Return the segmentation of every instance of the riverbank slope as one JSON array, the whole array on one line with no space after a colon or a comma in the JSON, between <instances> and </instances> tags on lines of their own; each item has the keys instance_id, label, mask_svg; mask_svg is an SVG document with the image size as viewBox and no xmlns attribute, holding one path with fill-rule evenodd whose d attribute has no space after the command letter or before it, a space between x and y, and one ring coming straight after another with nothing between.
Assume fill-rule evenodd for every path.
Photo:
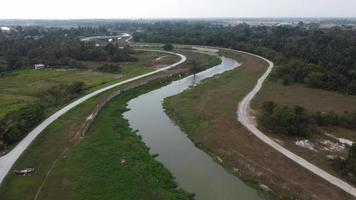
<instances>
[{"instance_id":1,"label":"riverbank slope","mask_svg":"<svg viewBox=\"0 0 356 200\"><path fill-rule=\"evenodd\" d=\"M244 54L238 53L225 52L225 54L240 61L243 65L238 69L232 71L206 81L194 88L181 94L167 99L164 104L167 112L199 147L208 152L234 174L241 177L262 190L266 191L267 195L275 197L277 199L291 199L295 198L310 199L352 199L341 190L323 180L297 165L262 142L250 133L240 124L236 122L236 111L237 105L242 99L255 85L258 78L264 73L267 68L268 64L262 60L255 57Z\"/></svg>"}]
</instances>

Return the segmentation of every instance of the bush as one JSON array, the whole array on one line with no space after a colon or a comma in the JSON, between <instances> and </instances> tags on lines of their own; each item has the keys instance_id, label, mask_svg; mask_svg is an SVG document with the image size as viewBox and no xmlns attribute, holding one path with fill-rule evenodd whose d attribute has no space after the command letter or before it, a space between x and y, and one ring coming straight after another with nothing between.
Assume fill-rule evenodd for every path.
<instances>
[{"instance_id":1,"label":"bush","mask_svg":"<svg viewBox=\"0 0 356 200\"><path fill-rule=\"evenodd\" d=\"M167 51L172 51L174 48L175 47L171 44L165 44L163 47L164 50Z\"/></svg>"},{"instance_id":2,"label":"bush","mask_svg":"<svg viewBox=\"0 0 356 200\"><path fill-rule=\"evenodd\" d=\"M51 88L46 91L39 94L39 98L41 99L41 103L44 105L49 106L57 105L65 103L81 94L84 90L85 85L84 83L79 81L76 81L68 85L63 85L65 84L58 85Z\"/></svg>"},{"instance_id":3,"label":"bush","mask_svg":"<svg viewBox=\"0 0 356 200\"><path fill-rule=\"evenodd\" d=\"M342 120L340 116L338 116L335 112L331 111L331 112L324 113L318 112L314 113L313 116L314 119L317 124L317 125L322 126L336 126L340 125L341 121Z\"/></svg>"},{"instance_id":4,"label":"bush","mask_svg":"<svg viewBox=\"0 0 356 200\"><path fill-rule=\"evenodd\" d=\"M320 113L322 112L310 112L306 111L303 107L298 106L290 107L277 104L273 102L264 102L261 108L261 113L258 117L259 124L263 127L271 130L275 132L289 135L300 136L308 136L311 132L316 131L316 126L340 126L342 127L356 130L356 112L346 112L342 115L338 115L334 112Z\"/></svg>"},{"instance_id":5,"label":"bush","mask_svg":"<svg viewBox=\"0 0 356 200\"><path fill-rule=\"evenodd\" d=\"M22 139L25 135L33 129L37 124L43 120L45 116L44 113L44 107L38 103L30 104L23 107L17 111L8 114L1 120L0 125L0 131L2 135L4 145L10 145L15 143Z\"/></svg>"},{"instance_id":6,"label":"bush","mask_svg":"<svg viewBox=\"0 0 356 200\"><path fill-rule=\"evenodd\" d=\"M262 108L262 113L258 118L259 124L263 127L271 130L274 132L288 135L297 136L307 136L313 131L315 131L315 124L309 113L307 113L303 107L297 106L292 107L284 106L277 104L273 102L264 102Z\"/></svg>"},{"instance_id":7,"label":"bush","mask_svg":"<svg viewBox=\"0 0 356 200\"><path fill-rule=\"evenodd\" d=\"M334 159L333 166L337 172L341 173L340 174L348 179L354 183L356 183L356 176L355 178L356 172L356 146L354 143L349 150L347 158L343 160L339 158L335 160Z\"/></svg>"},{"instance_id":8,"label":"bush","mask_svg":"<svg viewBox=\"0 0 356 200\"><path fill-rule=\"evenodd\" d=\"M342 121L340 124L344 127L347 128L354 129L355 131L356 127L356 112L345 112L343 116L341 117Z\"/></svg>"}]
</instances>

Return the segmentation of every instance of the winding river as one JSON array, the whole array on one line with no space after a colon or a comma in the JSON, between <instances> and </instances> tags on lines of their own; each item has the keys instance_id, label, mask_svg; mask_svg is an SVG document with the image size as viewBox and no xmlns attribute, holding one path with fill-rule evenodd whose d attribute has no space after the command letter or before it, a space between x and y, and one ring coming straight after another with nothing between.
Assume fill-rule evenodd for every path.
<instances>
[{"instance_id":1,"label":"winding river","mask_svg":"<svg viewBox=\"0 0 356 200\"><path fill-rule=\"evenodd\" d=\"M156 159L162 163L174 175L179 186L189 192L194 193L197 200L214 200L218 199L227 200L245 199L254 200L261 199L256 190L252 189L217 163L207 154L196 147L186 135L165 113L162 104L164 98L178 94L205 79L240 66L236 61L225 57L221 57L222 63L195 75L189 76L156 90L150 92L131 100L128 104L129 111L124 113L124 117L128 120L130 125L134 130L138 130L138 134L141 135L144 142L149 147L152 154L158 153L159 155Z\"/></svg>"}]
</instances>

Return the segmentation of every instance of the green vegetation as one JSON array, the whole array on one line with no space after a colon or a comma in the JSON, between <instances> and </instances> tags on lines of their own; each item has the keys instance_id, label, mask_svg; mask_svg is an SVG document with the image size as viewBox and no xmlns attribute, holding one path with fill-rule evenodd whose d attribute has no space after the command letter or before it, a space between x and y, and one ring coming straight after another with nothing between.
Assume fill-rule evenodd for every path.
<instances>
[{"instance_id":1,"label":"green vegetation","mask_svg":"<svg viewBox=\"0 0 356 200\"><path fill-rule=\"evenodd\" d=\"M334 111L328 112L314 112L308 111L303 107L299 106L295 106L291 107L283 105L273 102L267 101L262 104L258 118L259 125L276 133L285 134L295 136L308 136L313 132L317 132L316 126L336 126L353 129L356 129L356 112L346 112L341 115L337 115Z\"/></svg>"},{"instance_id":2,"label":"green vegetation","mask_svg":"<svg viewBox=\"0 0 356 200\"><path fill-rule=\"evenodd\" d=\"M165 51L171 51L175 48L174 47L172 44L168 43L164 45L163 48Z\"/></svg>"},{"instance_id":3,"label":"green vegetation","mask_svg":"<svg viewBox=\"0 0 356 200\"><path fill-rule=\"evenodd\" d=\"M14 169L19 169L27 167L34 167L36 171L32 176L17 176L13 174L8 175L0 188L0 196L10 199L34 199L35 194L40 190L38 199L99 199L126 199L188 199L192 196L177 188L169 172L158 162L154 160L140 139L128 126L127 121L122 118L121 114L126 111L126 104L131 98L162 86L178 76L173 76L168 79L160 79L150 82L146 85L127 90L107 104L100 112L86 137L81 137L79 134L86 119L113 91L108 92L90 99L64 115L47 128L33 143L15 164ZM215 57L187 51L188 59L197 58L198 64L206 66L209 61L217 59ZM171 73L184 73L189 72L190 64L186 64ZM146 78L150 80L167 75L166 73ZM121 87L124 88L134 86L140 83L134 83ZM138 82L146 83L146 79ZM43 182L43 188L39 188ZM47 172L49 175L46 179Z\"/></svg>"},{"instance_id":4,"label":"green vegetation","mask_svg":"<svg viewBox=\"0 0 356 200\"><path fill-rule=\"evenodd\" d=\"M39 189L47 174L57 161L64 161L68 152L76 143L80 142L80 137L78 134L86 118L93 112L96 107L98 102L104 101L110 93L107 92L103 94L90 99L67 113L52 124L35 140L19 159L15 164L14 169L20 169L28 167L33 167L37 171L31 176L17 176L11 173L6 177L0 188L0 196L9 199L34 199L36 193ZM56 177L56 173L51 174L51 178L46 184L50 188L52 185L54 189L61 189L65 190L66 187L70 187L72 185L66 185L66 178L60 180L61 183L55 186L54 187L51 182L52 178ZM51 191L49 195L54 194L46 199L57 199L54 197L58 195L58 199L70 199L66 192L55 193ZM42 194L47 192L43 191Z\"/></svg>"},{"instance_id":5,"label":"green vegetation","mask_svg":"<svg viewBox=\"0 0 356 200\"><path fill-rule=\"evenodd\" d=\"M120 81L151 71L152 69L144 67L127 66L121 68L122 72L119 76L112 74L100 74L93 72L77 70L73 70L57 71L53 69L35 70L20 70L5 74L0 79L0 106L5 109L0 110L0 149L4 149L11 144L15 143L29 132L35 126L32 122L36 121L38 124L44 117L37 117L37 113L27 113L28 120L22 118L24 124L29 123L29 125L14 128L13 121L19 120L17 116L23 116L22 111L34 105L40 105L43 113L47 116L63 105L77 97L107 84Z\"/></svg>"},{"instance_id":6,"label":"green vegetation","mask_svg":"<svg viewBox=\"0 0 356 200\"><path fill-rule=\"evenodd\" d=\"M311 111L316 112L320 111L325 113L333 111L337 114L342 114L346 111L356 111L356 96L349 95L345 95L335 92L312 88L307 87L305 84L300 84L284 85L274 81L269 81L265 82L261 90L256 97L252 102L252 107L255 109L259 109L265 101L272 101L284 105L292 106L296 105L301 106Z\"/></svg>"},{"instance_id":7,"label":"green vegetation","mask_svg":"<svg viewBox=\"0 0 356 200\"><path fill-rule=\"evenodd\" d=\"M191 72L191 73L195 74L200 72L206 69L212 67L210 66L215 66L222 63L220 62L222 62L220 58L216 56L212 56L207 63L202 64L204 65L198 63L197 61L192 59L188 60L188 63L192 65Z\"/></svg>"},{"instance_id":8,"label":"green vegetation","mask_svg":"<svg viewBox=\"0 0 356 200\"><path fill-rule=\"evenodd\" d=\"M356 146L354 143L349 150L348 155L346 159L339 159L341 158L336 159L333 163L334 169L337 171L344 177L350 181L354 183L356 183L356 176L355 178L356 172Z\"/></svg>"},{"instance_id":9,"label":"green vegetation","mask_svg":"<svg viewBox=\"0 0 356 200\"><path fill-rule=\"evenodd\" d=\"M166 54L153 52L137 52L137 56L141 60L133 62L123 62L119 63L105 62L91 62L90 64L80 62L80 64L105 73L101 73L75 69L68 69L56 70L52 69L32 70L17 70L1 74L0 83L0 106L4 108L0 112L0 149L5 149L10 145L15 143L28 133L34 127L34 123L18 130L10 127L15 116L21 115L21 108L25 109L34 105L41 105L43 111L46 117L55 111L65 104L82 95L98 88L114 82L118 82L135 76L152 71L153 62L156 58ZM166 61L169 63L176 60L177 56L175 56ZM37 118L35 112L32 117L36 118L38 123L44 118ZM23 124L28 122L24 119Z\"/></svg>"},{"instance_id":10,"label":"green vegetation","mask_svg":"<svg viewBox=\"0 0 356 200\"><path fill-rule=\"evenodd\" d=\"M148 149L132 129L130 129L127 121L121 116L126 110L126 103L131 99L140 94L148 92L152 88L160 85L158 82L138 88L132 89L113 99L99 114L89 133L89 137L83 141L73 150L72 155L66 162L76 166L68 171L72 172L65 177L79 177L79 179L75 179L75 185L88 185L84 188L80 187L74 189L75 196L74 199L177 199L188 199L188 194L182 191L176 189L177 185L172 181L172 177L168 171L148 153Z\"/></svg>"},{"instance_id":11,"label":"green vegetation","mask_svg":"<svg viewBox=\"0 0 356 200\"><path fill-rule=\"evenodd\" d=\"M11 145L17 142L23 138L28 132L30 130L36 126L40 122L45 118L44 107L38 103L33 104L29 104L23 107L16 112L10 113L5 116L0 122L0 149L7 145Z\"/></svg>"},{"instance_id":12,"label":"green vegetation","mask_svg":"<svg viewBox=\"0 0 356 200\"><path fill-rule=\"evenodd\" d=\"M43 107L43 108L47 108L53 106L57 106L62 105L77 97L83 93L84 91L84 87L85 87L84 83L79 81L74 82L67 85L61 84L54 86L51 88L43 92L38 95L39 101Z\"/></svg>"},{"instance_id":13,"label":"green vegetation","mask_svg":"<svg viewBox=\"0 0 356 200\"><path fill-rule=\"evenodd\" d=\"M307 114L316 126L342 127L355 130L354 124L356 123L355 119L356 107L356 97L354 96L343 95L336 92L321 90L319 89L309 88L302 84L284 85L269 79L264 85L261 91L252 102L252 107L255 109L260 111L260 116L264 112L263 103L266 102L273 102L281 107L287 106L291 109L296 106L301 107L306 110ZM265 127L269 125L260 124Z\"/></svg>"},{"instance_id":14,"label":"green vegetation","mask_svg":"<svg viewBox=\"0 0 356 200\"><path fill-rule=\"evenodd\" d=\"M7 65L5 66L1 66L0 71L9 71L24 68L28 68L37 63L41 63L52 66L57 67L72 65L76 67L80 67L77 61L108 61L113 62L136 61L137 57L134 56L134 52L129 47L119 48L117 44L110 43L104 44L95 42L81 42L79 38L80 34L88 34L109 33L106 29L89 28L84 29L82 28L70 29L29 27L16 27L12 32L8 33L0 32L0 55L2 55L6 61Z\"/></svg>"},{"instance_id":15,"label":"green vegetation","mask_svg":"<svg viewBox=\"0 0 356 200\"><path fill-rule=\"evenodd\" d=\"M217 156L224 160L223 165L233 173L252 185L258 188L260 178L256 177L253 173L251 174L244 164L254 162L258 163L265 159L259 156L251 155L254 152L263 152L264 150L253 144L246 144L246 138L242 138L246 132L243 127L236 122L236 113L237 104L253 87L260 76L265 72L267 65L264 61L245 54L233 53L230 51L222 51L225 56L234 58L243 64L238 68L205 80L199 84L177 95L165 99L163 105L167 114L179 125L193 142L200 148L204 150L214 158ZM238 169L238 173L234 172L233 169ZM270 182L273 179L269 177ZM273 163L270 167L275 165Z\"/></svg>"},{"instance_id":16,"label":"green vegetation","mask_svg":"<svg viewBox=\"0 0 356 200\"><path fill-rule=\"evenodd\" d=\"M8 112L4 117L0 119L0 135L1 140L0 145L0 150L4 149L6 146L15 144L19 141L31 130L42 121L45 117L45 110L51 107L59 106L64 104L77 97L83 93L84 89L84 83L82 82L76 81L68 85L60 84L53 87L43 92L38 95L38 100L33 103L26 104L18 110L12 112Z\"/></svg>"},{"instance_id":17,"label":"green vegetation","mask_svg":"<svg viewBox=\"0 0 356 200\"><path fill-rule=\"evenodd\" d=\"M37 199L156 199L189 199L189 194L177 188L170 173L157 161L149 154L149 150L135 133L129 128L128 123L122 116L126 109L127 102L138 95L145 93L168 82L170 80L155 80L143 86L128 90L113 99L101 110L90 130L87 137L81 139L76 135L81 123L96 106L95 102L102 101L110 94L109 92L94 98L74 109L50 126L29 148L16 164L15 168L20 168L26 166L32 166L38 171L32 176L18 176L11 174L6 178L0 189L0 195L9 199L33 199L43 181L46 181ZM49 179L45 179L47 172L50 172Z\"/></svg>"},{"instance_id":18,"label":"green vegetation","mask_svg":"<svg viewBox=\"0 0 356 200\"><path fill-rule=\"evenodd\" d=\"M236 69L204 81L200 84L178 95L167 98L164 102L164 106L168 115L181 127L198 147L206 151L214 158L223 160L222 165L228 169L234 174L259 189L260 182L266 185L272 190L268 195L278 199L309 199L313 196L322 199L336 199L341 197L347 199L342 191L326 183L324 184L318 177L312 176L306 171L295 165L254 136L240 124L237 121L236 111L238 102L249 92L250 92L256 83L258 78L266 71L267 63L252 56L227 51L222 53L239 61L242 65ZM320 193L315 186L315 182L319 183L320 190L327 193ZM273 98L274 90L270 90L266 95L270 93ZM329 93L331 92L320 90L321 92ZM305 96L300 96L299 101ZM337 97L341 94L335 93ZM313 95L318 93L311 92ZM290 86L280 85L284 87ZM300 94L293 94L297 96Z\"/></svg>"},{"instance_id":19,"label":"green vegetation","mask_svg":"<svg viewBox=\"0 0 356 200\"><path fill-rule=\"evenodd\" d=\"M273 77L277 79L282 79L282 84L289 85L293 83L306 83L309 87L318 88L334 91L339 91L347 94L356 95L356 71L354 70L336 68L326 69L318 65L313 64L309 64L300 60L292 60L287 63L277 66L274 72ZM346 71L344 75L337 71Z\"/></svg>"},{"instance_id":20,"label":"green vegetation","mask_svg":"<svg viewBox=\"0 0 356 200\"><path fill-rule=\"evenodd\" d=\"M272 60L278 65L276 70L278 79L282 79L286 83L290 84L294 81L300 83L306 82L309 86L322 89L339 91L343 93L356 95L356 31L341 28L321 29L308 25L302 23L295 27L291 26L281 26L273 27L261 26L253 27L246 24L231 26L212 25L211 23L192 23L188 22L172 23L168 22L164 23L161 22L150 25L145 32L138 32L134 34L134 41L187 44L196 44L225 47L248 51L259 54Z\"/></svg>"},{"instance_id":21,"label":"green vegetation","mask_svg":"<svg viewBox=\"0 0 356 200\"><path fill-rule=\"evenodd\" d=\"M312 133L315 129L315 125L313 120L306 111L303 107L297 106L291 108L287 106L283 106L276 104L273 102L264 102L261 109L261 113L258 119L260 125L265 128L272 130L273 132L295 136L306 136Z\"/></svg>"},{"instance_id":22,"label":"green vegetation","mask_svg":"<svg viewBox=\"0 0 356 200\"><path fill-rule=\"evenodd\" d=\"M98 71L110 73L121 73L122 71L121 67L119 65L111 64L105 64L97 68Z\"/></svg>"},{"instance_id":23,"label":"green vegetation","mask_svg":"<svg viewBox=\"0 0 356 200\"><path fill-rule=\"evenodd\" d=\"M251 89L252 89L258 77L263 73L266 68L265 63L259 59L255 59L250 56L243 54L237 54L226 52L227 55L235 58L244 64L237 69L226 72L219 76L205 80L200 84L178 95L167 98L164 102L164 106L168 114L182 127L187 131L187 133L192 139L198 143L208 134L207 131L213 126L212 122L219 118L235 123L236 119L235 112L238 100L243 98L246 93ZM239 88L235 86L239 84Z\"/></svg>"}]
</instances>

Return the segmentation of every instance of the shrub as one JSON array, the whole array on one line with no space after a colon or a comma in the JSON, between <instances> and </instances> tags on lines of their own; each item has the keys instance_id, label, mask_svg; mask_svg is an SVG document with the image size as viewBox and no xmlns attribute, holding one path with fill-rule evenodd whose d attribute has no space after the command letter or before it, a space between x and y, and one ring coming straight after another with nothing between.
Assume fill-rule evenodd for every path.
<instances>
[{"instance_id":1,"label":"shrub","mask_svg":"<svg viewBox=\"0 0 356 200\"><path fill-rule=\"evenodd\" d=\"M346 159L341 159L339 158L333 161L333 166L337 172L348 179L354 183L356 183L356 177L355 179L356 171L356 146L354 143L349 150L348 155Z\"/></svg>"},{"instance_id":2,"label":"shrub","mask_svg":"<svg viewBox=\"0 0 356 200\"><path fill-rule=\"evenodd\" d=\"M34 104L29 104L23 107L17 111L8 114L1 120L0 127L0 131L3 135L2 134L3 139L3 143L6 145L13 144L17 142L23 138L26 134L40 122L44 119L45 115L44 114L44 107L39 103L32 103Z\"/></svg>"},{"instance_id":3,"label":"shrub","mask_svg":"<svg viewBox=\"0 0 356 200\"><path fill-rule=\"evenodd\" d=\"M175 47L171 44L165 44L163 47L164 50L167 51L172 51L174 48Z\"/></svg>"},{"instance_id":4,"label":"shrub","mask_svg":"<svg viewBox=\"0 0 356 200\"><path fill-rule=\"evenodd\" d=\"M39 98L41 99L41 103L44 105L49 106L57 105L65 103L71 99L75 98L76 97L81 94L84 90L85 85L84 83L79 81L76 81L68 85L61 84L53 87L39 94Z\"/></svg>"},{"instance_id":5,"label":"shrub","mask_svg":"<svg viewBox=\"0 0 356 200\"><path fill-rule=\"evenodd\" d=\"M308 136L311 132L315 130L315 124L309 113L302 107L298 106L291 107L285 106L280 105L273 102L264 102L262 108L262 114L258 118L260 125L275 132L288 135L299 136Z\"/></svg>"}]
</instances>

